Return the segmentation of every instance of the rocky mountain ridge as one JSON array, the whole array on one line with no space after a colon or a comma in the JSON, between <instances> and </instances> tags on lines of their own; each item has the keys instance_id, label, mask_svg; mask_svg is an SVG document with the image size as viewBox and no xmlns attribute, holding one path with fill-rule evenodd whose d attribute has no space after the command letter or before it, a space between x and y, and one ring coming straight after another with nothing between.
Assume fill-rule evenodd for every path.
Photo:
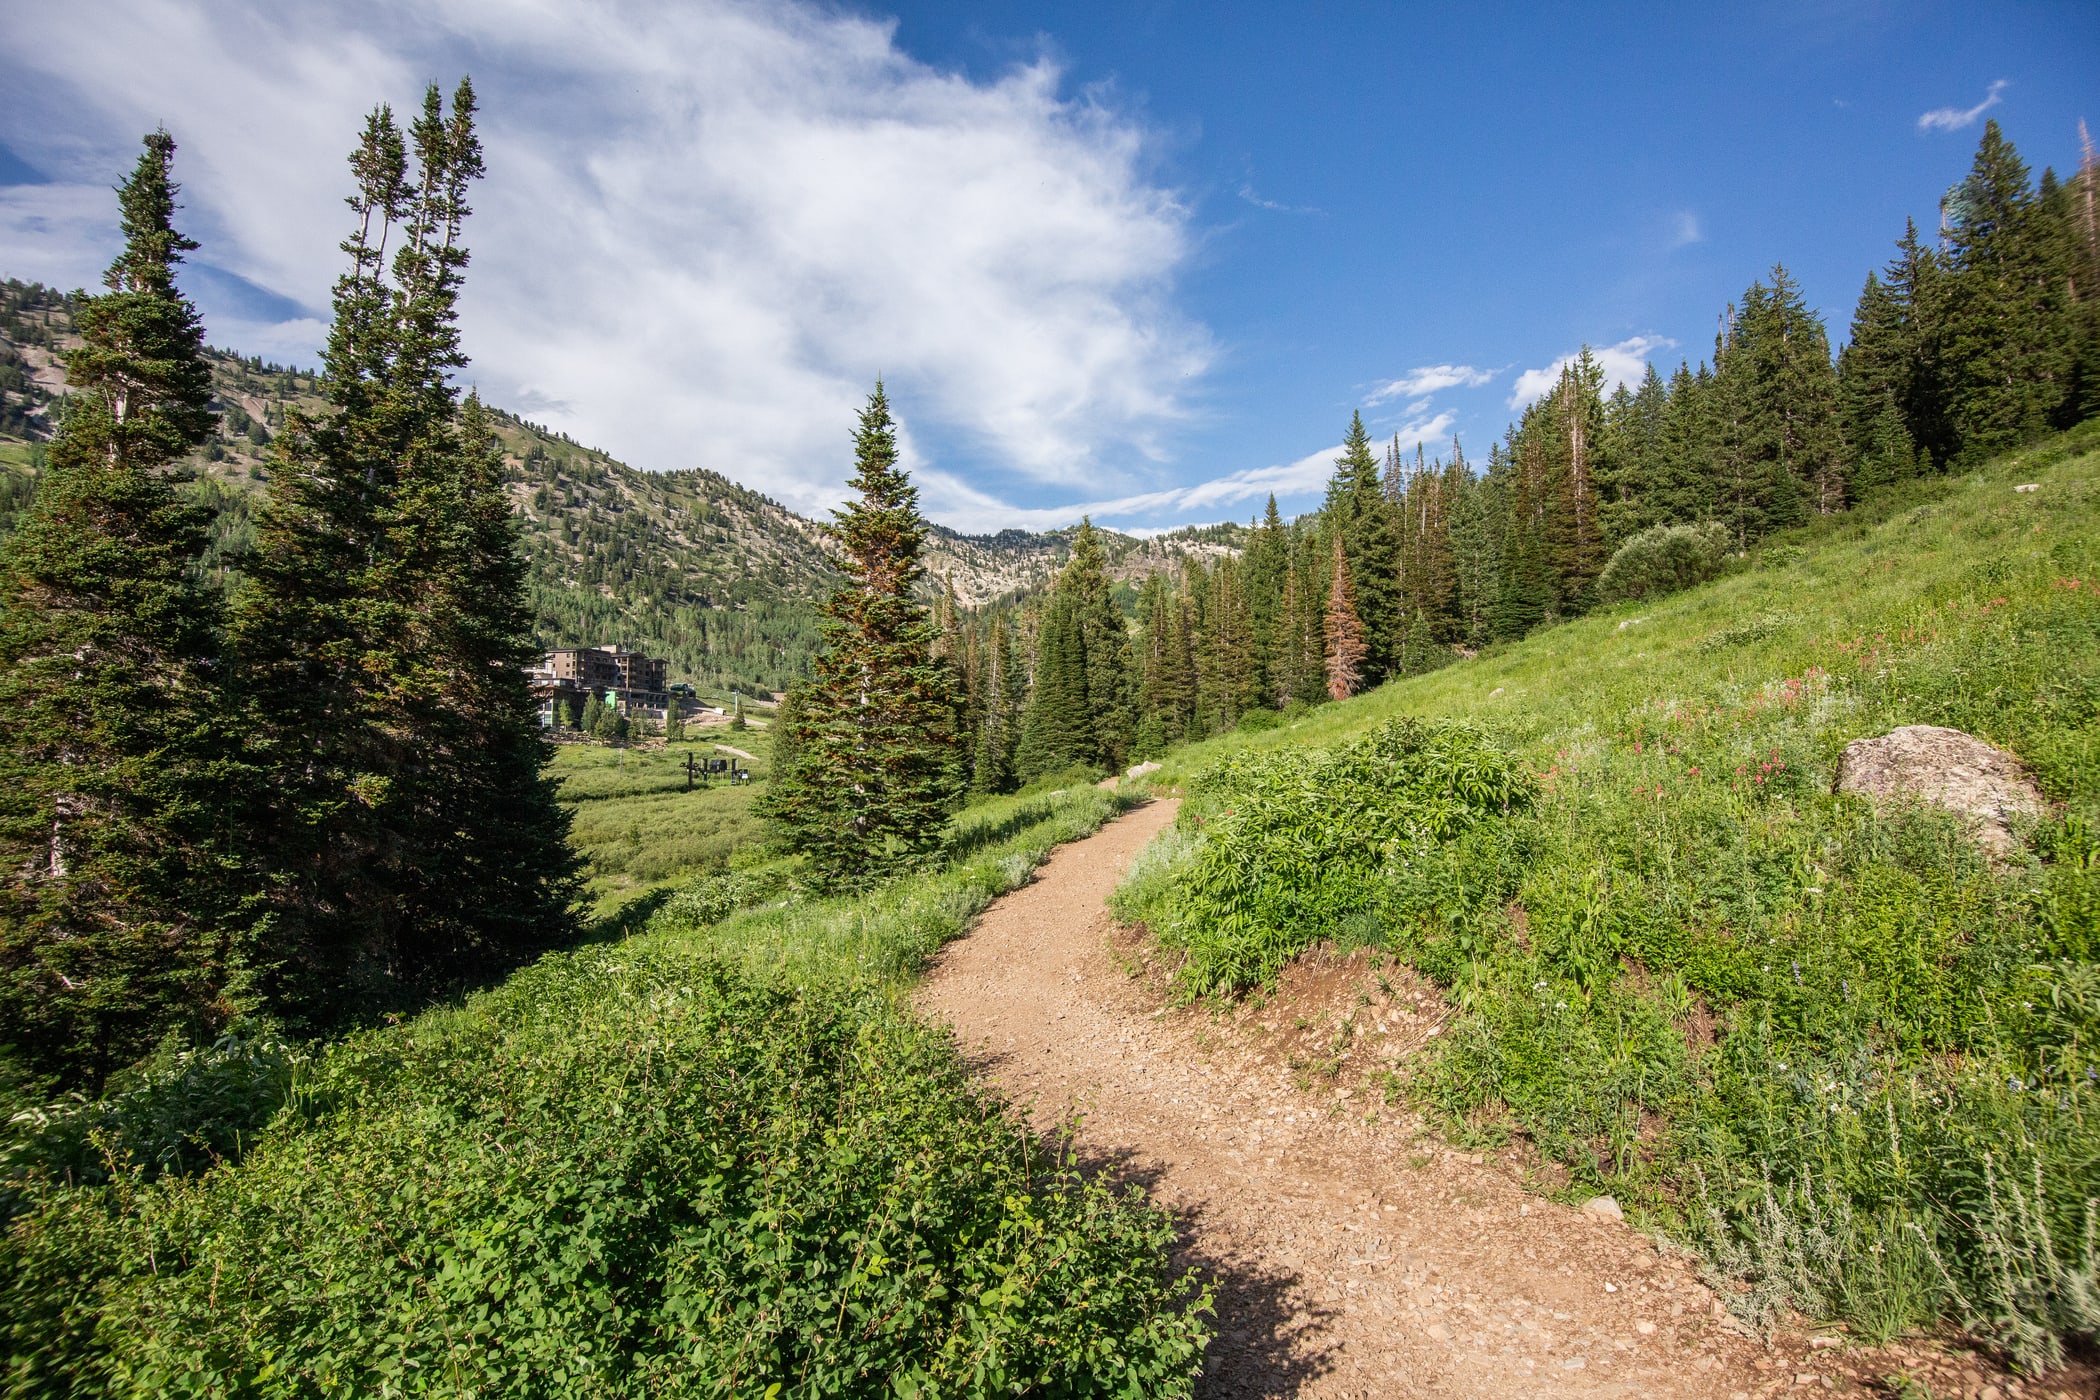
<instances>
[{"instance_id":1,"label":"rocky mountain ridge","mask_svg":"<svg viewBox=\"0 0 2100 1400\"><path fill-rule=\"evenodd\" d=\"M836 583L835 547L820 524L718 473L700 469L647 472L499 408L496 423L510 461L538 633L547 645L624 641L671 656L673 674L711 686L776 690L802 671L816 640L814 605ZM219 432L192 462L200 492L220 512L214 563L232 571L250 537L250 510L269 480L272 441L291 411L327 412L317 374L214 348L210 355L221 420ZM45 287L11 281L0 283L0 531L28 496L64 390L63 353L74 342L68 298ZM1045 586L1069 558L1071 530L970 535L933 525L925 554L929 590L947 583L967 610L1009 603ZM1113 576L1134 583L1150 572L1239 550L1244 526L1193 527L1148 539L1102 530Z\"/></svg>"}]
</instances>

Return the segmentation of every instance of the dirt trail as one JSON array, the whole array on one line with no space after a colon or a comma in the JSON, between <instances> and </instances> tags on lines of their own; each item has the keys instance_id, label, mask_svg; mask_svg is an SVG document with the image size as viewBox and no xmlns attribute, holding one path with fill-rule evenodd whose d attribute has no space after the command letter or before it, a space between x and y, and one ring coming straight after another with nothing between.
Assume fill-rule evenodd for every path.
<instances>
[{"instance_id":1,"label":"dirt trail","mask_svg":"<svg viewBox=\"0 0 2100 1400\"><path fill-rule=\"evenodd\" d=\"M1082 1155L1146 1186L1185 1221L1186 1258L1217 1281L1219 1334L1200 1393L1209 1396L1648 1396L1732 1400L1798 1387L1858 1392L1852 1376L1885 1375L1893 1366L1802 1337L1773 1351L1729 1329L1694 1272L1621 1223L1527 1194L1510 1175L1442 1147L1417 1122L1337 1078L1309 1075L1279 1054L1278 1017L1292 1015L1289 994L1248 1018L1168 1009L1157 980L1142 975L1103 903L1131 858L1174 817L1178 803L1161 799L1056 852L1033 883L995 903L970 935L945 949L918 993L922 1011L953 1024L970 1059L1047 1128L1078 1111ZM1379 981L1359 962L1357 974L1300 992L1373 1012L1379 1044L1420 1045L1438 1032L1440 1007L1413 985Z\"/></svg>"}]
</instances>

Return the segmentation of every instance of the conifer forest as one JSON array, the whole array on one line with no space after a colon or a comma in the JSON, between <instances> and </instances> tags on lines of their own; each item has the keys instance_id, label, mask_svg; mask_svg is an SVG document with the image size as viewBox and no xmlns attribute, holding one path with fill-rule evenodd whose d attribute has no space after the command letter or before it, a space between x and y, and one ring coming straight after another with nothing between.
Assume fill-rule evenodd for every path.
<instances>
[{"instance_id":1,"label":"conifer forest","mask_svg":"<svg viewBox=\"0 0 2100 1400\"><path fill-rule=\"evenodd\" d=\"M819 522L713 470L642 471L467 389L476 200L495 177L475 85L466 78L344 132L339 247L320 363L305 369L207 345L182 182L209 168L171 115L112 179L122 246L95 290L0 286L0 1396L875 1396L1339 1394L1344 1360L1306 1361L1293 1328L1360 1326L1464 1351L1460 1280L1413 1263L1397 1186L1344 1218L1328 1302L1215 1246L1161 1149L1091 1139L1086 1113L1039 1115L1059 1087L923 1010L972 940L1146 810L1160 827L1092 898L1065 983L1155 1006L1117 1032L1050 1029L1059 1056L1113 1040L1100 1083L1141 1063L1174 1099L1238 1081L1218 1045L1245 1045L1280 1098L1202 1119L1279 1218L1332 1188L1261 1134L1316 1121L1408 1173L1502 1171L1511 1220L1560 1222L1584 1252L1649 1251L1579 1305L1647 1308L1618 1349L1539 1303L1561 1392L1412 1360L1345 1393L1639 1393L1674 1374L1697 1396L1807 1376L1850 1394L2075 1394L2100 1368L2100 155L2037 174L1990 119L1942 205L1895 229L1845 325L1828 325L1784 264L1754 270L1696 351L1623 379L1586 347L1491 441L1404 442L1349 414L1317 506L1137 535L1096 523L969 535L928 520L893 371L836 430L844 503ZM1978 818L1850 785L1858 742L1925 728L1989 743L2025 794ZM653 720L599 696L544 723L528 671L548 649L617 643L663 658L682 688ZM1484 1230L1492 1192L1451 1186L1428 1213ZM1342 1273L1394 1259L1391 1308Z\"/></svg>"}]
</instances>

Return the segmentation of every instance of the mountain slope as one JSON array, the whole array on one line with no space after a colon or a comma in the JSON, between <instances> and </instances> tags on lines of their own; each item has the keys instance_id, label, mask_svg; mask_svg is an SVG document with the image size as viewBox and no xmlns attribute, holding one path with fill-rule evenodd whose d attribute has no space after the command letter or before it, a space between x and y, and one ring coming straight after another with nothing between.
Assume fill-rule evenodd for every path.
<instances>
[{"instance_id":1,"label":"mountain slope","mask_svg":"<svg viewBox=\"0 0 2100 1400\"><path fill-rule=\"evenodd\" d=\"M719 474L702 470L645 472L498 408L497 427L509 456L537 632L545 646L623 642L670 658L672 676L712 689L778 690L805 672L817 639L815 605L839 578L820 525ZM317 375L214 349L210 353L221 418L220 432L194 462L200 494L219 511L212 568L232 571L252 537L249 509L268 481L270 444L290 408L325 413ZM74 342L68 301L51 289L12 281L0 283L0 534L27 498L65 384L59 355ZM925 554L930 590L945 578L965 607L982 608L1041 589L1069 558L1071 530L970 536L935 525ZM1239 548L1244 529L1226 525L1188 528L1148 540L1102 531L1114 577L1125 581Z\"/></svg>"}]
</instances>

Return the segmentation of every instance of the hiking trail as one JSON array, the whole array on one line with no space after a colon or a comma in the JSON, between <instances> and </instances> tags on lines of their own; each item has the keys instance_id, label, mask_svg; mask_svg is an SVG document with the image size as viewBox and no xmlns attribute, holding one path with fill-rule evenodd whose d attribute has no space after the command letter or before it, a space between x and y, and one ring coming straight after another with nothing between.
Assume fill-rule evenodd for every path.
<instances>
[{"instance_id":1,"label":"hiking trail","mask_svg":"<svg viewBox=\"0 0 2100 1400\"><path fill-rule=\"evenodd\" d=\"M1667 1252L1598 1209L1572 1210L1521 1187L1517 1167L1452 1150L1363 1078L1433 1040L1447 1011L1434 989L1398 965L1315 957L1294 967L1274 996L1233 1009L1173 1008L1135 933L1119 927L1103 903L1134 856L1176 817L1178 800L1161 798L1054 852L1032 883L994 902L970 934L941 951L916 996L922 1013L952 1024L969 1062L1048 1131L1076 1113L1081 1161L1144 1186L1183 1222L1181 1259L1216 1283L1217 1326L1199 1396L1671 1396L1675 1400L1742 1400L1800 1387L1863 1394L1862 1383L1900 1369L1933 1382L1935 1395L1977 1395L1997 1375L1963 1352L1848 1349L1839 1333L1781 1337L1769 1349L1730 1322L1688 1257Z\"/></svg>"}]
</instances>

